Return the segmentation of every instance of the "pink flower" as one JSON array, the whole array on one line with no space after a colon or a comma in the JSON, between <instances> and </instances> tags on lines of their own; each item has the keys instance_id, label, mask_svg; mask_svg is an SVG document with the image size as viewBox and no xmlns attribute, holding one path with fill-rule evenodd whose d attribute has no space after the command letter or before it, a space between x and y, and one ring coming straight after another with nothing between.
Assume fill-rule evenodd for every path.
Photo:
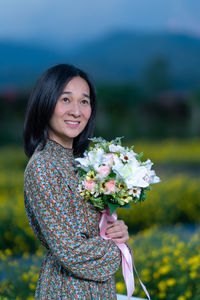
<instances>
[{"instance_id":1,"label":"pink flower","mask_svg":"<svg viewBox=\"0 0 200 300\"><path fill-rule=\"evenodd\" d=\"M109 175L110 171L110 167L108 166L100 166L98 169L98 174L100 178L103 178Z\"/></svg>"},{"instance_id":2,"label":"pink flower","mask_svg":"<svg viewBox=\"0 0 200 300\"><path fill-rule=\"evenodd\" d=\"M85 187L88 191L93 193L94 191L95 193L95 189L96 185L95 182L91 180L87 180L86 182L85 180Z\"/></svg>"},{"instance_id":3,"label":"pink flower","mask_svg":"<svg viewBox=\"0 0 200 300\"><path fill-rule=\"evenodd\" d=\"M107 183L106 181L105 187L106 191L108 194L112 194L115 193L116 189L115 181L113 179L109 180Z\"/></svg>"}]
</instances>

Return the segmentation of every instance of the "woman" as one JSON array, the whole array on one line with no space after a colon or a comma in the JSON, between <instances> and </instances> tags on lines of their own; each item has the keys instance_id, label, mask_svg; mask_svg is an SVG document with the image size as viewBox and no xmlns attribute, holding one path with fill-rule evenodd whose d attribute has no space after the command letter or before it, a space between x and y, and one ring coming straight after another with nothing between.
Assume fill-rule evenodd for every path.
<instances>
[{"instance_id":1,"label":"woman","mask_svg":"<svg viewBox=\"0 0 200 300\"><path fill-rule=\"evenodd\" d=\"M48 250L43 260L36 290L35 299L116 299L114 275L120 265L121 259L120 251L114 242L126 242L128 238L127 226L121 221L117 221L109 225L106 232L110 240L104 240L99 235L99 228L100 214L93 205L83 199L77 191L78 179L74 164L74 155L83 153L89 143L88 138L92 137L96 110L96 95L94 87L87 74L74 66L62 64L48 69L39 79L30 98L26 115L24 129L24 144L25 152L30 159L25 171L24 191L25 207L29 222L37 237Z\"/></svg>"}]
</instances>

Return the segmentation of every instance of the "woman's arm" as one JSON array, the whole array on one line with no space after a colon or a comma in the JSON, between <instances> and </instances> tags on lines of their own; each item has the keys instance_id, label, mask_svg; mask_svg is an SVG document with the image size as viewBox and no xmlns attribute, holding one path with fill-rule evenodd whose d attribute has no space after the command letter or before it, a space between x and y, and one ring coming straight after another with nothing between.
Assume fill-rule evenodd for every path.
<instances>
[{"instance_id":1,"label":"woman's arm","mask_svg":"<svg viewBox=\"0 0 200 300\"><path fill-rule=\"evenodd\" d=\"M112 240L107 241L98 236L87 239L81 236L81 232L78 231L75 216L70 213L69 205L70 199L63 202L67 205L64 209L60 204L66 196L65 192L60 184L58 184L59 172L56 177L57 170L52 166L51 162L47 161L40 162L34 161L28 168L25 174L25 197L27 197L34 214L40 226L42 232L52 253L61 264L74 275L82 278L97 281L104 281L106 280L117 271L121 262L121 256L120 251L116 245Z\"/></svg>"}]
</instances>

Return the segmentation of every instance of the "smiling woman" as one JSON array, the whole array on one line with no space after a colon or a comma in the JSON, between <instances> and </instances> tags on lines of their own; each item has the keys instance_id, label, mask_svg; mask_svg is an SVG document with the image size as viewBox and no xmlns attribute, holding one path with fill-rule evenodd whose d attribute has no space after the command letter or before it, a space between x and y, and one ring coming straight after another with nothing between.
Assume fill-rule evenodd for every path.
<instances>
[{"instance_id":1,"label":"smiling woman","mask_svg":"<svg viewBox=\"0 0 200 300\"><path fill-rule=\"evenodd\" d=\"M68 148L72 148L73 140L76 137L83 131L91 115L90 92L89 87L87 83L83 78L77 76L72 78L65 87L63 91L56 104L53 116L51 118L49 124L49 137L59 143Z\"/></svg>"},{"instance_id":2,"label":"smiling woman","mask_svg":"<svg viewBox=\"0 0 200 300\"><path fill-rule=\"evenodd\" d=\"M24 142L25 152L29 158L32 154L40 142L44 148L47 138L54 137L60 141L62 140L62 146L66 146L67 141L70 136L68 136L67 128L70 129L75 129L72 134L73 144L68 145L69 148L73 148L73 154L82 154L89 144L88 138L92 136L95 124L96 108L96 93L95 88L91 80L87 74L81 70L71 65L62 64L53 67L44 72L38 80L34 89L30 97L25 118L24 129ZM69 123L78 122L79 125Z\"/></svg>"},{"instance_id":3,"label":"smiling woman","mask_svg":"<svg viewBox=\"0 0 200 300\"><path fill-rule=\"evenodd\" d=\"M105 240L99 236L99 228L100 214L92 204L78 194L78 177L75 167L75 154L82 155L89 144L88 138L92 137L96 110L96 95L94 86L86 73L71 65L58 65L46 71L39 79L33 91L28 104L24 128L24 146L26 154L30 159L25 171L24 182L24 197L27 216L30 224L37 237L48 251L43 261L36 290L35 299L83 299L116 299L116 293L114 275L121 263L121 253L114 240L120 238L123 243L129 239L127 227L122 221L115 221L107 227L107 235L111 240Z\"/></svg>"}]
</instances>

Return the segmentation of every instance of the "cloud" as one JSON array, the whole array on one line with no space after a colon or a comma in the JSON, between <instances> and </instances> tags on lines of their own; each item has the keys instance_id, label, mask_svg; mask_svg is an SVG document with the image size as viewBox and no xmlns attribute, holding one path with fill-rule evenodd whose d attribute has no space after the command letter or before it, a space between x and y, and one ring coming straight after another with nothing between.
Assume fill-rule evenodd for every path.
<instances>
[{"instance_id":1,"label":"cloud","mask_svg":"<svg viewBox=\"0 0 200 300\"><path fill-rule=\"evenodd\" d=\"M103 0L99 1L89 0L56 0L22 0L18 1L12 0L2 0L0 14L0 38L27 40L42 42L49 41L53 43L62 42L63 39L70 42L92 38L105 32L121 28L147 30L162 30L177 27L194 31L199 29L200 25L200 0L150 0Z\"/></svg>"}]
</instances>

